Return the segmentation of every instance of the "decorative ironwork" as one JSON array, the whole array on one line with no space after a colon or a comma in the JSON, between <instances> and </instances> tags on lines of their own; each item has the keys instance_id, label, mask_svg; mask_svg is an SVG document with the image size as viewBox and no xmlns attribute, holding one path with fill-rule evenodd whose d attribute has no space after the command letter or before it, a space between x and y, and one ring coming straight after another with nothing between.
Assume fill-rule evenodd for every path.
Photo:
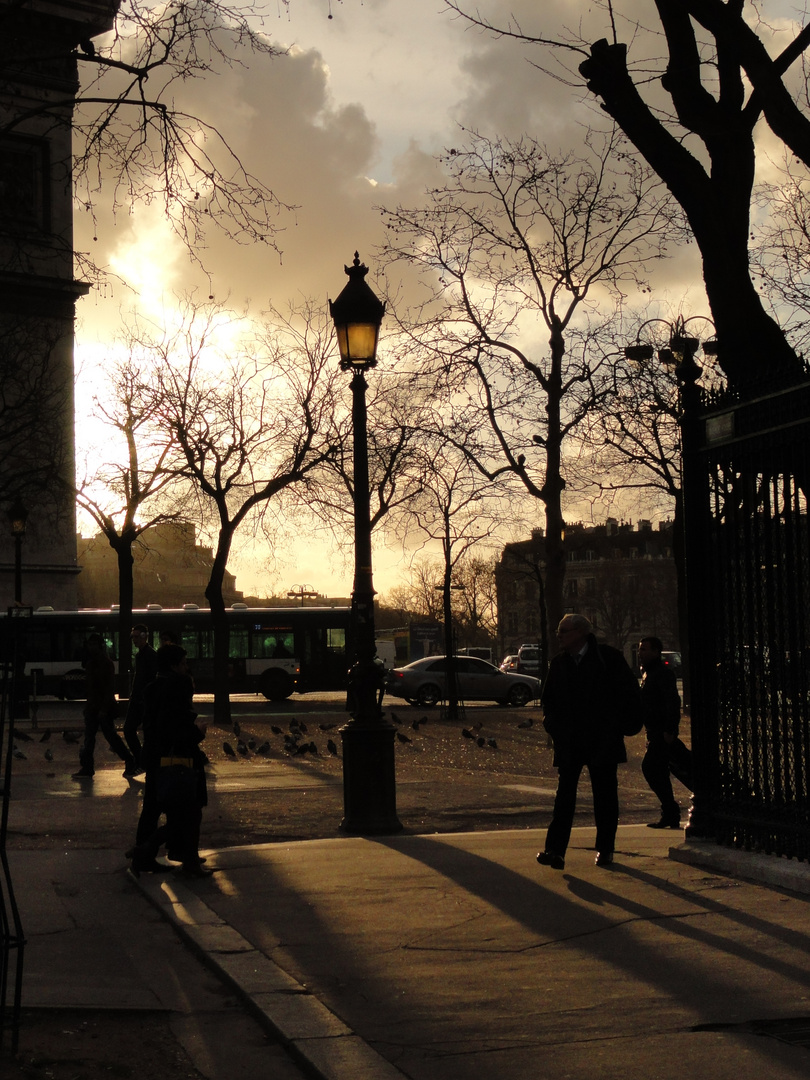
<instances>
[{"instance_id":1,"label":"decorative ironwork","mask_svg":"<svg viewBox=\"0 0 810 1080\"><path fill-rule=\"evenodd\" d=\"M742 401L716 395L689 410L684 402L684 493L686 501L687 565L693 693L693 740L700 770L695 798L700 820L696 835L710 835L722 844L805 860L810 859L810 520L810 386L810 381L781 392Z\"/></svg>"}]
</instances>

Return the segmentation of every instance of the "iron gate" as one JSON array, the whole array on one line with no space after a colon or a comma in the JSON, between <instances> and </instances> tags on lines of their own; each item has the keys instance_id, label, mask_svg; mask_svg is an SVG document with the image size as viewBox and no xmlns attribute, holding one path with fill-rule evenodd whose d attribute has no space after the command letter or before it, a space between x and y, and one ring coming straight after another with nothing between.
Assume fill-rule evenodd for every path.
<instances>
[{"instance_id":1,"label":"iron gate","mask_svg":"<svg viewBox=\"0 0 810 1080\"><path fill-rule=\"evenodd\" d=\"M684 483L693 739L696 774L694 835L708 835L725 845L810 860L810 629L810 520L807 513L810 490L810 387L810 382L745 402L719 398L690 409L684 394Z\"/></svg>"}]
</instances>

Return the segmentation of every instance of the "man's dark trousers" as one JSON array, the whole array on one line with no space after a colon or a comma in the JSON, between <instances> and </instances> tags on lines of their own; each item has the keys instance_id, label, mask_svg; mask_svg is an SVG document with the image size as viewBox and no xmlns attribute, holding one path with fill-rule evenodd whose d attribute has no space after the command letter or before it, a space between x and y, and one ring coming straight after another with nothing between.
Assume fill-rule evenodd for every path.
<instances>
[{"instance_id":1,"label":"man's dark trousers","mask_svg":"<svg viewBox=\"0 0 810 1080\"><path fill-rule=\"evenodd\" d=\"M596 766L579 761L567 763L559 767L559 781L555 800L553 817L546 836L545 850L557 854L564 855L568 847L576 806L578 782L583 768L588 768L592 788L596 829L596 850L603 853L613 853L615 846L615 840L619 817L619 807L617 773L617 763L612 762Z\"/></svg>"}]
</instances>

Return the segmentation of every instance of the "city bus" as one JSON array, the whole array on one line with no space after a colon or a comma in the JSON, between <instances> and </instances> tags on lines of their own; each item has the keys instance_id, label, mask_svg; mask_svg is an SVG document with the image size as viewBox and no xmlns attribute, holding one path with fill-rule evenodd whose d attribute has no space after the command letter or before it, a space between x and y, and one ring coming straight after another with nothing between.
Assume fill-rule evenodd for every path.
<instances>
[{"instance_id":1,"label":"city bus","mask_svg":"<svg viewBox=\"0 0 810 1080\"><path fill-rule=\"evenodd\" d=\"M229 625L229 690L235 693L259 693L271 700L282 700L294 692L345 689L350 655L350 607L294 607L252 608L236 603L226 611ZM0 625L8 634L17 633L16 650L36 695L73 699L85 697L83 659L88 635L100 633L116 666L120 654L118 609L59 611L39 607L27 618L0 616ZM150 642L157 649L161 634L169 631L185 650L198 693L213 692L213 628L210 610L190 605L175 610L152 605L132 612L131 624L143 623L149 628Z\"/></svg>"}]
</instances>

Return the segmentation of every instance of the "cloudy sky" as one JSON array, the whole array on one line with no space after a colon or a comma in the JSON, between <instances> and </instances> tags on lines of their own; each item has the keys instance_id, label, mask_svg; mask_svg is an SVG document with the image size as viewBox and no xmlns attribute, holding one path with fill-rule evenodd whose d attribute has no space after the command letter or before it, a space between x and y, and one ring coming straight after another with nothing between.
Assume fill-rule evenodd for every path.
<instances>
[{"instance_id":1,"label":"cloudy sky","mask_svg":"<svg viewBox=\"0 0 810 1080\"><path fill-rule=\"evenodd\" d=\"M201 257L211 275L210 286L194 267L156 208L138 205L113 217L103 211L98 228L79 213L76 246L91 249L95 260L126 279L131 289L114 285L81 302L77 355L81 376L78 399L81 418L122 315L133 308L158 320L174 303L173 296L196 287L240 309L247 302L258 312L270 302L280 307L299 296L334 297L346 281L342 269L357 248L374 273L374 251L382 239L378 205L418 205L425 187L436 180L435 154L461 141L460 127L512 137L527 132L550 145L573 146L596 108L584 95L542 75L528 60L541 58L511 41L499 41L466 26L445 9L440 0L309 0L268 0L263 31L290 51L284 56L222 71L192 88L195 109L224 133L249 170L267 183L280 199L299 208L279 216L278 255L265 245L237 246L213 235ZM314 550L282 563L273 579L263 570L261 552L239 553L232 566L244 591L282 589L303 582L331 595L348 594L352 574L330 551ZM605 33L600 12L579 0L483 0L477 8L499 16L514 12L526 30L575 22L580 10L595 22L591 40ZM690 249L670 262L660 286L676 305L687 291L699 286L699 269ZM382 592L404 575L402 553L380 551L376 557L376 585ZM648 6L640 1L624 10Z\"/></svg>"}]
</instances>

